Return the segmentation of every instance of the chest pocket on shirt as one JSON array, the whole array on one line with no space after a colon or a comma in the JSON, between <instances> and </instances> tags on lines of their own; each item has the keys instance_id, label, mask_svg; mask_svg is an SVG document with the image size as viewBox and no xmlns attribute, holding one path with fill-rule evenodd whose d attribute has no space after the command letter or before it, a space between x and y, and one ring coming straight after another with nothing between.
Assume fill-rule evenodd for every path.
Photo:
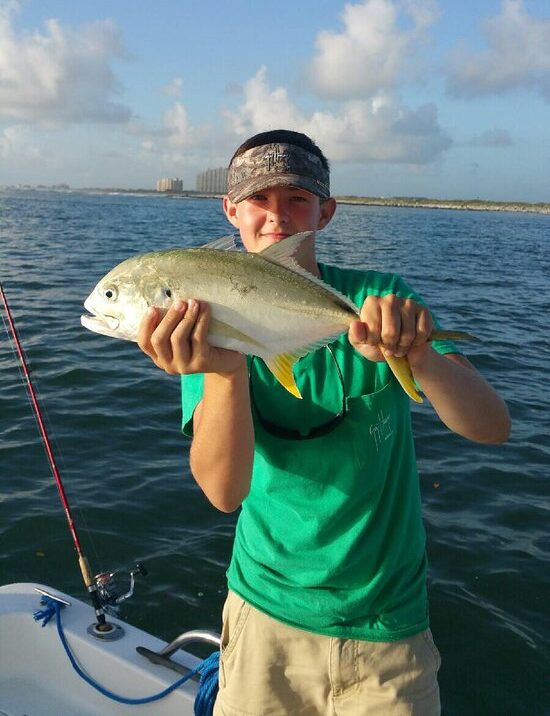
<instances>
[{"instance_id":1,"label":"chest pocket on shirt","mask_svg":"<svg viewBox=\"0 0 550 716\"><path fill-rule=\"evenodd\" d=\"M372 393L348 399L349 421L347 437L349 441L350 452L355 464L356 469L364 471L368 474L386 474L388 466L402 437L402 433L408 422L408 406L399 393L400 387L391 379L384 387Z\"/></svg>"},{"instance_id":2,"label":"chest pocket on shirt","mask_svg":"<svg viewBox=\"0 0 550 716\"><path fill-rule=\"evenodd\" d=\"M397 463L402 459L401 444L411 438L408 398L396 382L391 378L388 383L379 390L365 395L348 398L348 413L335 429L322 437L295 441L279 438L267 433L258 426L256 432L256 460L274 466L278 473L275 479L266 480L258 475L264 489L274 498L289 499L296 481L307 481L307 491L310 499L327 489L335 489L348 495L377 492L382 488L393 461Z\"/></svg>"}]
</instances>

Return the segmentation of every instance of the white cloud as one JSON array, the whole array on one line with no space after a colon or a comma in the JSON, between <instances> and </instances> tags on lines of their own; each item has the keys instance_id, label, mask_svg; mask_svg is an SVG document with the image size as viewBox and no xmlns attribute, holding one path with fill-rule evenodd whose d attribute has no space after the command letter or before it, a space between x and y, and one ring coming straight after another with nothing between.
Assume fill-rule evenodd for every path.
<instances>
[{"instance_id":1,"label":"white cloud","mask_svg":"<svg viewBox=\"0 0 550 716\"><path fill-rule=\"evenodd\" d=\"M372 161L420 164L431 162L443 151L450 147L451 141L438 124L436 107L429 103L414 110L404 106L400 100L390 93L380 93L368 100L355 100L343 103L335 111L323 110L315 111L309 115L297 108L289 98L285 88L269 89L266 77L266 68L262 67L244 86L244 103L234 112L226 111L225 115L231 130L241 138L258 132L282 127L305 132L317 141L329 159L337 161Z\"/></svg>"},{"instance_id":2,"label":"white cloud","mask_svg":"<svg viewBox=\"0 0 550 716\"><path fill-rule=\"evenodd\" d=\"M333 99L363 99L383 89L391 88L399 82L405 63L420 41L426 28L434 22L438 16L437 5L434 0L411 0L399 3L388 0L366 0L358 4L346 4L342 16L344 27L342 32L323 31L318 34L316 42L317 53L310 65L309 76L312 86L320 96ZM400 14L409 18L413 25L411 29L403 29L399 27Z\"/></svg>"},{"instance_id":3,"label":"white cloud","mask_svg":"<svg viewBox=\"0 0 550 716\"><path fill-rule=\"evenodd\" d=\"M159 151L168 155L179 156L179 152L185 151L190 157L195 152L205 150L208 154L224 140L218 136L220 132L207 123L193 125L189 119L187 109L181 102L177 101L165 112L163 120L163 129L152 132L145 130L149 136L143 138L153 140Z\"/></svg>"},{"instance_id":4,"label":"white cloud","mask_svg":"<svg viewBox=\"0 0 550 716\"><path fill-rule=\"evenodd\" d=\"M484 31L487 47L477 53L469 51L464 45L457 47L451 56L448 71L447 88L450 95L456 97L473 98L490 94L499 94L518 89L537 89L546 99L550 100L550 20L531 17L524 11L523 0L503 0L501 15L487 19L484 23Z\"/></svg>"},{"instance_id":5,"label":"white cloud","mask_svg":"<svg viewBox=\"0 0 550 716\"><path fill-rule=\"evenodd\" d=\"M244 102L234 111L226 111L225 116L232 131L241 137L265 130L283 127L308 133L317 141L331 160L346 162L398 162L421 165L433 161L452 144L450 137L439 126L436 106L428 103L415 109L405 106L394 89L408 69L404 66L423 38L425 31L438 17L437 3L433 0L365 0L361 3L345 5L342 17L344 28L342 32L322 31L317 38L317 53L310 65L309 76L312 90L321 96L335 101L330 107L308 112L297 107L284 87L270 88L267 81L267 71L264 66L244 85Z\"/></svg>"},{"instance_id":6,"label":"white cloud","mask_svg":"<svg viewBox=\"0 0 550 716\"><path fill-rule=\"evenodd\" d=\"M289 98L286 89L281 87L271 91L266 82L267 68L263 65L254 76L244 84L244 101L236 112L225 111L225 116L235 134L242 136L272 128L283 127L290 129L297 129L305 123L305 117L294 105Z\"/></svg>"},{"instance_id":7,"label":"white cloud","mask_svg":"<svg viewBox=\"0 0 550 716\"><path fill-rule=\"evenodd\" d=\"M170 143L176 146L183 146L190 142L190 127L185 107L180 102L176 102L164 115L164 123L168 130Z\"/></svg>"},{"instance_id":8,"label":"white cloud","mask_svg":"<svg viewBox=\"0 0 550 716\"><path fill-rule=\"evenodd\" d=\"M183 82L182 78L176 77L169 83L162 88L163 93L169 96L173 96L177 97L181 96L182 92Z\"/></svg>"},{"instance_id":9,"label":"white cloud","mask_svg":"<svg viewBox=\"0 0 550 716\"><path fill-rule=\"evenodd\" d=\"M20 4L13 2L0 2L0 117L31 123L58 124L89 121L110 123L127 121L130 115L128 107L112 101L112 96L120 92L120 87L110 67L112 59L126 57L119 31L111 20L99 21L85 25L75 30L64 27L55 19L47 20L43 33L16 33L12 20Z\"/></svg>"}]
</instances>

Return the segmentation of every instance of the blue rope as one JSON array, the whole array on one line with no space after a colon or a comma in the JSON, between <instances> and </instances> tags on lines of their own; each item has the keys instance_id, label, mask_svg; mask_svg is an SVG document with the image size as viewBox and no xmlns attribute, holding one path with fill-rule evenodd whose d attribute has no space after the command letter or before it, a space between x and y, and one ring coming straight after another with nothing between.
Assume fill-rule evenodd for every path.
<instances>
[{"instance_id":1,"label":"blue rope","mask_svg":"<svg viewBox=\"0 0 550 716\"><path fill-rule=\"evenodd\" d=\"M199 689L195 699L194 708L194 712L195 716L212 716L214 703L217 695L219 679L219 650L212 653L209 657L202 662Z\"/></svg>"},{"instance_id":2,"label":"blue rope","mask_svg":"<svg viewBox=\"0 0 550 716\"><path fill-rule=\"evenodd\" d=\"M195 701L194 710L195 716L212 716L214 703L216 697L218 680L219 656L218 652L213 653L193 670L159 693L147 697L132 699L121 696L101 686L84 671L77 662L66 640L61 622L61 610L62 604L48 597L43 596L40 603L46 607L41 610L37 610L33 616L36 621L42 620L42 628L48 623L55 613L58 634L71 664L80 677L96 690L108 698L117 702L129 705L141 705L160 700L181 686L195 675L200 673L199 689Z\"/></svg>"},{"instance_id":3,"label":"blue rope","mask_svg":"<svg viewBox=\"0 0 550 716\"><path fill-rule=\"evenodd\" d=\"M56 613L55 605L56 603L55 601L47 597L43 597L40 603L46 607L44 609L35 611L33 615L34 620L38 621L42 620L42 629L48 624L51 619Z\"/></svg>"}]
</instances>

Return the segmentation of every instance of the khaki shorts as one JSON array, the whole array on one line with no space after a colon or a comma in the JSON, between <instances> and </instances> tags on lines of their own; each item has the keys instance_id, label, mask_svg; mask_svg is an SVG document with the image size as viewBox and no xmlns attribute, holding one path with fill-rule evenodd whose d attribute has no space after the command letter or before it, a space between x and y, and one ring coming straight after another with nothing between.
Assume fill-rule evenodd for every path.
<instances>
[{"instance_id":1,"label":"khaki shorts","mask_svg":"<svg viewBox=\"0 0 550 716\"><path fill-rule=\"evenodd\" d=\"M437 673L440 666L440 657L429 630L409 638L395 642L372 642L327 637L294 628L275 620L257 610L230 591L224 607L219 681L220 688L214 709L214 716L372 716L440 716L440 706Z\"/></svg>"}]
</instances>

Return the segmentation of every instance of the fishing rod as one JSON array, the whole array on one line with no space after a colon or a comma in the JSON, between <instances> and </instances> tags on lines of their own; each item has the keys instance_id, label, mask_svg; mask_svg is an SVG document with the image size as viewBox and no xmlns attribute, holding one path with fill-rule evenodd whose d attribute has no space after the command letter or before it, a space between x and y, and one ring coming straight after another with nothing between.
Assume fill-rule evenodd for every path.
<instances>
[{"instance_id":1,"label":"fishing rod","mask_svg":"<svg viewBox=\"0 0 550 716\"><path fill-rule=\"evenodd\" d=\"M30 372L3 286L0 282L0 292L5 312L30 399L51 471L55 481L78 559L79 566L83 580L90 597L97 619L97 623L92 625L94 634L105 636L116 628L113 624L107 623L104 609L104 605L116 605L133 594L134 586L134 576L139 573L145 575L146 571L142 565L136 564L136 570L130 572L131 582L129 592L119 597L113 582L114 573L105 573L92 577L88 561L83 552L78 534L49 437L45 425L40 405L30 376Z\"/></svg>"}]
</instances>

